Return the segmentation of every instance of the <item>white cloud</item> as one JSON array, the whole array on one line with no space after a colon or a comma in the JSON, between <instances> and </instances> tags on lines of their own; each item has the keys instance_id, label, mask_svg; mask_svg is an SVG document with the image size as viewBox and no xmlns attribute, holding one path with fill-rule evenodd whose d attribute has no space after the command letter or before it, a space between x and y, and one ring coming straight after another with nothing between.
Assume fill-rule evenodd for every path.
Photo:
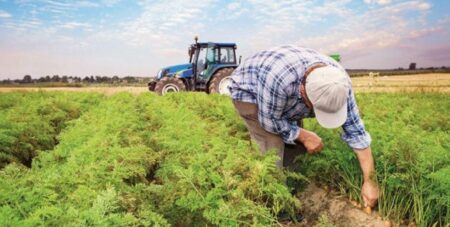
<instances>
[{"instance_id":1,"label":"white cloud","mask_svg":"<svg viewBox=\"0 0 450 227\"><path fill-rule=\"evenodd\" d=\"M241 3L239 2L231 2L233 3L229 3L227 6L227 9L230 10L236 10L242 7Z\"/></svg>"},{"instance_id":2,"label":"white cloud","mask_svg":"<svg viewBox=\"0 0 450 227\"><path fill-rule=\"evenodd\" d=\"M358 58L371 55L394 48L406 48L405 46L412 38L419 37L429 34L436 31L436 27L434 26L421 25L423 17L427 12L430 6L427 2L419 1L413 1L411 2L403 2L380 8L372 8L361 14L355 12L347 16L336 26L330 30L319 35L310 36L299 40L298 43L318 49L324 53L337 52L345 53L347 63L355 62L359 63ZM416 16L411 16L410 12L417 12ZM422 30L417 26L429 27Z\"/></svg>"},{"instance_id":3,"label":"white cloud","mask_svg":"<svg viewBox=\"0 0 450 227\"><path fill-rule=\"evenodd\" d=\"M9 18L13 16L9 13L3 10L0 10L0 18Z\"/></svg>"},{"instance_id":4,"label":"white cloud","mask_svg":"<svg viewBox=\"0 0 450 227\"><path fill-rule=\"evenodd\" d=\"M386 5L391 3L393 1L389 0L364 0L365 3L370 4Z\"/></svg>"},{"instance_id":5,"label":"white cloud","mask_svg":"<svg viewBox=\"0 0 450 227\"><path fill-rule=\"evenodd\" d=\"M229 41L238 43L238 54L245 58L256 51L282 44L294 43L314 48L326 53L337 52L343 54L343 63L357 68L363 63L372 65L359 59L375 59L374 54L383 59L382 53L389 51L398 52L410 48L411 40L417 40L432 36L442 37L441 33L449 34L450 16L444 16L434 24L430 24L428 15L433 7L428 0L405 1L375 0L365 0L370 6L359 8L351 7L350 0L323 1L309 0L251 0L247 1L237 0L222 2L215 0L200 0L194 3L183 0L166 1L162 0L139 1L139 10L129 15L120 23L110 26L108 17L99 17L98 24L74 16L80 8L111 7L118 4L121 0L77 1L66 1L44 0L47 4L38 7L33 0L19 0L28 6L32 19L13 18L1 21L0 28L13 32L4 33L0 30L1 34L7 34L11 41L2 44L12 43L24 52L36 50L49 55L59 56L72 64L61 63L61 68L55 67L60 74L64 69L63 65L74 65L70 70L75 73L80 67L87 73L95 73L99 68L112 73L120 72L135 75L150 74L162 66L186 62L186 49L193 40L194 35L199 35L201 41ZM42 73L53 69L51 62L42 62ZM52 22L36 19L43 15L50 15ZM91 32L77 33L74 29L80 29ZM83 63L81 67L73 59L77 59ZM39 58L27 58L33 61L40 62ZM400 61L391 57L394 62Z\"/></svg>"},{"instance_id":6,"label":"white cloud","mask_svg":"<svg viewBox=\"0 0 450 227\"><path fill-rule=\"evenodd\" d=\"M251 16L256 22L254 26L258 30L250 35L245 42L246 45L251 46L251 49L256 50L276 45L292 42L300 37L311 36L308 32L310 30L317 30L315 27L325 20L338 20L350 14L347 4L349 0L326 1L322 3L311 0L299 0L281 1L273 0L265 1L251 0Z\"/></svg>"},{"instance_id":7,"label":"white cloud","mask_svg":"<svg viewBox=\"0 0 450 227\"><path fill-rule=\"evenodd\" d=\"M131 21L125 23L121 25L121 36L124 41L131 45L144 46L152 45L153 46L162 46L160 45L172 46L177 43L180 43L181 39L187 34L194 35L195 27L193 26L202 27L203 25L202 21L207 18L205 11L206 8L210 6L213 1L211 0L198 0L195 4L181 0L177 0L173 1L150 1L141 3L143 10L139 17Z\"/></svg>"},{"instance_id":8,"label":"white cloud","mask_svg":"<svg viewBox=\"0 0 450 227\"><path fill-rule=\"evenodd\" d=\"M113 6L120 2L122 0L101 0L101 3L109 7Z\"/></svg>"},{"instance_id":9,"label":"white cloud","mask_svg":"<svg viewBox=\"0 0 450 227\"><path fill-rule=\"evenodd\" d=\"M69 29L85 28L89 28L92 26L88 23L74 22L69 22L65 23L59 26L62 28Z\"/></svg>"}]
</instances>

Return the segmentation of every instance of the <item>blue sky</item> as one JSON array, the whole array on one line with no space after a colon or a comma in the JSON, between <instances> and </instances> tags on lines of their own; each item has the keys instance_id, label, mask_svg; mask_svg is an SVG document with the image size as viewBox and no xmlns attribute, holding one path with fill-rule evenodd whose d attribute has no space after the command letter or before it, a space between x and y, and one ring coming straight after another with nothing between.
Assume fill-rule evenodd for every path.
<instances>
[{"instance_id":1,"label":"blue sky","mask_svg":"<svg viewBox=\"0 0 450 227\"><path fill-rule=\"evenodd\" d=\"M257 51L283 44L296 44L313 48L325 53L341 53L343 65L348 68L387 68L408 67L409 62L416 62L421 67L450 65L450 5L447 0L438 1L426 0L409 1L393 0L337 0L333 1L317 0L257 0L241 1L205 0L189 1L183 0L161 1L157 0L137 1L118 0L78 1L48 0L0 0L0 78L22 78L26 73L36 77L55 74L85 76L94 75L153 76L160 67L187 62L187 48L197 34L201 41L234 42L238 43L238 54L244 58Z\"/></svg>"}]
</instances>

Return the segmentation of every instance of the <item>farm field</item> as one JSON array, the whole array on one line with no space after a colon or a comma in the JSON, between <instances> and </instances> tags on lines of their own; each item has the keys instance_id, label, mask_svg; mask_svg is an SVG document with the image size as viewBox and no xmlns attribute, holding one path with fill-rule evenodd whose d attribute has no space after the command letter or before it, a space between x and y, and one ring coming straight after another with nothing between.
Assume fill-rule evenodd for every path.
<instances>
[{"instance_id":1,"label":"farm field","mask_svg":"<svg viewBox=\"0 0 450 227\"><path fill-rule=\"evenodd\" d=\"M356 77L352 78L354 88L356 92L414 92L418 91L437 92L443 92L450 93L450 73L442 73L440 74L427 74L405 75L392 76L370 77ZM0 92L23 91L81 91L98 92L108 94L108 95L120 92L129 92L135 94L137 94L149 91L144 83L141 87L113 87L101 86L97 87L93 86L81 87L0 87Z\"/></svg>"},{"instance_id":2,"label":"farm field","mask_svg":"<svg viewBox=\"0 0 450 227\"><path fill-rule=\"evenodd\" d=\"M364 77L356 77L352 78L353 85L354 89L358 92L409 92L424 91L443 92L450 93L450 74L443 74L428 74L408 75L394 76Z\"/></svg>"},{"instance_id":3,"label":"farm field","mask_svg":"<svg viewBox=\"0 0 450 227\"><path fill-rule=\"evenodd\" d=\"M174 94L162 97L147 92L138 95L127 92L114 93L52 91L48 92L12 92L0 94L0 226L73 225L127 226L132 225L156 226L217 225L223 226L254 225L277 225L277 213L305 209L309 202L296 199L290 192L293 188L300 189L299 198L308 197L308 184L314 182L358 203L362 203L359 197L360 173L356 158L351 151L339 138L340 130L327 130L320 128L314 119L306 119L305 127L316 132L325 142L324 151L317 155L300 154L297 160L299 167L295 172L281 171L275 167L276 154L262 156L250 140L242 121L236 114L228 97L200 93ZM395 224L426 226L448 226L450 222L450 106L449 93L358 93L357 99L364 122L373 139L372 148L376 162L377 176L383 194L375 210L385 219ZM327 224L347 225L330 217ZM326 218L326 214L317 214L318 218Z\"/></svg>"}]
</instances>

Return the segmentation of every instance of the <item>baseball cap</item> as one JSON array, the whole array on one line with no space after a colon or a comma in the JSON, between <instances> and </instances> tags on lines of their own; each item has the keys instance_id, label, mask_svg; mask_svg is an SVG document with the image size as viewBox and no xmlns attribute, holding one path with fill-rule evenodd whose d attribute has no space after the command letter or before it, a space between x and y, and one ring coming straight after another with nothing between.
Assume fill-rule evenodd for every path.
<instances>
[{"instance_id":1,"label":"baseball cap","mask_svg":"<svg viewBox=\"0 0 450 227\"><path fill-rule=\"evenodd\" d=\"M325 128L336 128L343 125L347 118L347 100L350 88L350 82L347 74L340 69L333 66L326 66L317 68L310 72L306 79L305 87L307 95L312 104L318 123Z\"/></svg>"}]
</instances>

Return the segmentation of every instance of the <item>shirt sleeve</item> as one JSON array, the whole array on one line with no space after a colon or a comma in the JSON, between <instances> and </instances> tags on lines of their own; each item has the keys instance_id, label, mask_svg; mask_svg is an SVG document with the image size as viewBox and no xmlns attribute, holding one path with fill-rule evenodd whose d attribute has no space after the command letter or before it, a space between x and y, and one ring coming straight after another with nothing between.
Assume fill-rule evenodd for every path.
<instances>
[{"instance_id":1,"label":"shirt sleeve","mask_svg":"<svg viewBox=\"0 0 450 227\"><path fill-rule=\"evenodd\" d=\"M359 111L357 106L355 97L351 89L349 95L347 102L348 107L347 114L347 118L346 122L342 125L343 131L341 136L342 140L346 142L351 148L356 149L364 149L370 146L371 142L371 138L369 133L365 129L364 124L361 118L360 119Z\"/></svg>"},{"instance_id":2,"label":"shirt sleeve","mask_svg":"<svg viewBox=\"0 0 450 227\"><path fill-rule=\"evenodd\" d=\"M285 143L291 144L295 144L295 141L300 132L300 128L297 126L297 122L283 118L284 109L289 96L293 89L290 83L286 83L287 78L279 75L274 77L274 74L269 72L266 76L260 76L258 82L257 102L258 106L258 118L261 125L266 131L280 135Z\"/></svg>"}]
</instances>

